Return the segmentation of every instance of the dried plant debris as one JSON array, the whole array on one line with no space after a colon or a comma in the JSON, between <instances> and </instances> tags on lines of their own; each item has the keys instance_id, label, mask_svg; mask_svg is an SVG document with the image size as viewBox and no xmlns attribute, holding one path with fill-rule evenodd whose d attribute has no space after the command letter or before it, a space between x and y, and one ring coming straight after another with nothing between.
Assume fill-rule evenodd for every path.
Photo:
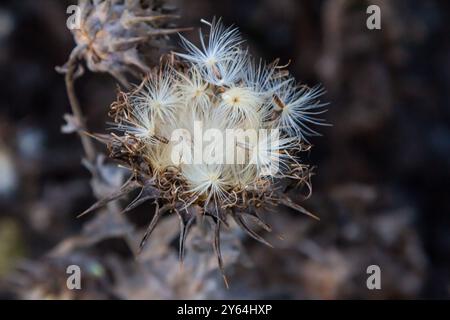
<instances>
[{"instance_id":1,"label":"dried plant debris","mask_svg":"<svg viewBox=\"0 0 450 320\"><path fill-rule=\"evenodd\" d=\"M138 78L142 74L150 71L144 57L151 55L151 50L167 48L169 44L167 36L187 29L174 28L170 25L170 21L179 17L168 12L163 1L117 0L79 0L79 6L81 10L81 23L79 27L71 29L77 46L72 51L72 58L83 58L86 62L88 69L93 72L104 72L113 75L122 85L129 86L126 74L131 74ZM147 48L146 52L140 52L143 46Z\"/></svg>"},{"instance_id":2,"label":"dried plant debris","mask_svg":"<svg viewBox=\"0 0 450 320\"><path fill-rule=\"evenodd\" d=\"M392 189L381 185L369 185L353 183L341 183L331 186L327 193L316 192L310 204L316 210L322 213L322 218L328 222L317 226L312 220L297 224L288 214L279 216L267 215L275 230L283 230L283 240L276 250L267 251L257 245L252 245L247 250L253 262L266 261L265 267L249 274L245 269L238 270L233 276L245 280L240 282L237 288L233 285L230 289L248 292L250 298L258 299L283 297L293 299L388 299L417 297L423 290L428 264L419 235L415 229L416 210L410 205L410 199L402 197ZM378 265L382 271L382 290L368 290L366 285L367 275L367 267L374 264ZM277 236L271 233L267 239L272 240Z\"/></svg>"},{"instance_id":3,"label":"dried plant debris","mask_svg":"<svg viewBox=\"0 0 450 320\"><path fill-rule=\"evenodd\" d=\"M46 257L37 262L29 261L22 262L18 267L14 275L8 284L22 299L29 300L38 300L42 299L53 300L94 299L111 299L118 298L111 289L110 281L107 266L102 259L90 254L78 252L71 252L70 254L58 257ZM83 272L83 276L81 284L82 290L70 290L67 285L67 267L72 265L79 266Z\"/></svg>"},{"instance_id":4,"label":"dried plant debris","mask_svg":"<svg viewBox=\"0 0 450 320\"><path fill-rule=\"evenodd\" d=\"M278 62L265 63L250 56L237 29L224 26L218 18L211 22L203 21L209 29L209 38L200 33L201 47L197 47L182 36L182 42L187 52L168 55L161 66L152 70L140 85L129 92L120 92L118 99L111 107L110 114L113 120L110 134L90 135L108 146L110 157L131 171L130 179L118 190L96 203L81 215L88 213L135 190L140 190L139 196L123 211L127 212L147 201L157 203L156 211L141 244L141 249L155 228L161 216L174 211L179 217L181 230L180 234L179 257L183 260L186 237L194 224L208 218L214 225L214 247L221 270L223 265L220 242L222 228L229 225L230 217L251 237L266 245L271 245L253 230L249 221L253 221L267 231L272 230L261 218L260 213L279 205L286 206L312 217L317 218L287 196L285 191L297 187L307 186L310 192L311 169L301 158L302 153L311 149L306 137L319 134L313 127L326 124L321 117L325 105L318 100L323 91L320 87L310 88L298 84ZM227 138L230 131L235 134L224 153L218 140L199 146L196 136L198 126ZM214 160L195 160L200 156L211 156Z\"/></svg>"},{"instance_id":5,"label":"dried plant debris","mask_svg":"<svg viewBox=\"0 0 450 320\"><path fill-rule=\"evenodd\" d=\"M178 260L178 254L171 244L177 236L177 231L173 226L177 219L174 215L162 220L155 233L155 240L148 244L137 260L121 256L116 252L102 250L102 243L120 240L119 234L110 233L110 239L101 239L93 233L86 233L81 237L68 238L47 256L37 261L23 261L7 284L10 289L24 299L182 299L188 297L192 299L222 299L227 297L227 290L223 290L222 280L217 276L216 263L208 237L208 232L213 232L212 228L203 228L199 225L193 226L186 249L190 252L181 269ZM244 253L237 230L224 232L222 254L226 262L224 266L229 272L233 272L233 266L240 265L238 260ZM82 290L68 290L66 268L71 265L79 266L83 271ZM105 220L96 218L92 220L100 220L91 225L90 230L99 229L105 232L111 228L100 225Z\"/></svg>"}]
</instances>

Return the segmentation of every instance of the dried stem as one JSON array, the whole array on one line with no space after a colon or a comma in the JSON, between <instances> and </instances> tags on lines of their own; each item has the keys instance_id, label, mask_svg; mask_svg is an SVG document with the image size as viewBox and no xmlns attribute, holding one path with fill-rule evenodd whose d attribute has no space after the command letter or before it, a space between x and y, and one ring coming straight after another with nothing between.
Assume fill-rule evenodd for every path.
<instances>
[{"instance_id":1,"label":"dried stem","mask_svg":"<svg viewBox=\"0 0 450 320\"><path fill-rule=\"evenodd\" d=\"M96 158L96 152L92 140L81 132L86 130L86 126L82 111L77 97L75 91L74 83L75 81L75 73L78 63L76 55L71 55L71 56L67 64L67 71L65 75L65 83L70 105L72 110L73 114L77 120L80 126L78 131L87 160L91 163L94 163Z\"/></svg>"},{"instance_id":2,"label":"dried stem","mask_svg":"<svg viewBox=\"0 0 450 320\"><path fill-rule=\"evenodd\" d=\"M95 169L95 165L97 154L93 143L90 137L82 132L86 132L86 125L80 104L76 94L74 84L76 76L75 75L78 65L77 51L74 51L71 55L66 65L65 82L67 92L72 112L80 127L78 131L87 161L91 164L93 169ZM110 212L116 214L120 214L121 211L117 201L113 201L107 204L107 207ZM124 238L133 254L135 257L137 252L134 248L134 243L132 234L126 234ZM98 175L93 171L93 179L98 179Z\"/></svg>"}]
</instances>

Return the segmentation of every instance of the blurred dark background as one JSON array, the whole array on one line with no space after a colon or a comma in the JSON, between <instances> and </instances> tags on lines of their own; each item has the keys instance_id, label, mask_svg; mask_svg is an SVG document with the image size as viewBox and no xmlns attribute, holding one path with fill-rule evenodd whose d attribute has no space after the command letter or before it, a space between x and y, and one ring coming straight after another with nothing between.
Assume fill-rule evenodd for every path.
<instances>
[{"instance_id":1,"label":"blurred dark background","mask_svg":"<svg viewBox=\"0 0 450 320\"><path fill-rule=\"evenodd\" d=\"M75 217L93 202L89 173L79 162L83 153L77 135L62 135L63 115L70 111L62 76L55 72L55 66L63 65L74 45L71 33L66 28L66 8L72 1L46 0L1 1L0 9L0 298L270 298L303 299L450 298L450 91L450 4L445 1L379 1L334 0L312 1L282 0L236 0L224 1L186 0L174 1L182 18L177 23L181 26L200 26L199 19L221 16L225 22L239 27L254 54L268 60L280 58L282 64L291 61L289 69L298 80L308 85L322 84L328 92L324 98L331 106L325 118L334 126L321 128L323 136L311 139L314 147L306 160L316 166L312 197L303 205L321 217L320 224L286 210L268 216L275 232L265 236L275 244L276 249L268 249L244 237L240 262L229 269L230 290L225 289L217 272L211 268L209 278L194 287L183 280L175 284L157 271L162 265L152 262L146 267L137 267L119 236L108 236L76 250L66 249L62 258L48 255L61 242L84 234L88 220ZM77 84L77 90L91 131L104 132L108 107L116 96L116 84L109 75L87 73ZM89 277L82 291L73 295L58 287L63 286L67 261L89 266ZM371 264L379 265L382 273L382 290L371 291L366 288L366 267ZM371 3L381 7L381 30L368 30L366 9ZM149 219L149 211L144 209L130 214L130 226L139 231ZM187 36L196 39L196 31Z\"/></svg>"}]
</instances>

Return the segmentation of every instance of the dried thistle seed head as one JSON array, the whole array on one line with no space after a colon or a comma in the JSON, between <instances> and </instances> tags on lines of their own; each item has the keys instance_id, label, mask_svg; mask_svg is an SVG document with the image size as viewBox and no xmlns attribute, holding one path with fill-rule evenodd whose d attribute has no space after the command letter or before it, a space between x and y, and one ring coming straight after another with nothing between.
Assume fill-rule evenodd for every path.
<instances>
[{"instance_id":1,"label":"dried thistle seed head","mask_svg":"<svg viewBox=\"0 0 450 320\"><path fill-rule=\"evenodd\" d=\"M163 13L164 0L158 4L151 3L145 4L149 1L131 0L79 0L79 6L81 10L81 26L72 30L77 47L72 52L85 59L88 69L94 72L108 72L124 85L128 85L126 74L137 75L150 72L142 55L138 50L138 46L144 46L162 49L168 46L168 35L178 32L183 29L168 28L168 22L178 16Z\"/></svg>"},{"instance_id":2,"label":"dried thistle seed head","mask_svg":"<svg viewBox=\"0 0 450 320\"><path fill-rule=\"evenodd\" d=\"M249 228L245 217L250 216L266 229L271 230L260 218L258 213L266 207L281 204L312 216L309 212L291 200L283 193L285 185L310 186L310 173L308 165L301 162L299 153L310 148L304 137L314 132L310 129L310 125L324 123L316 118L323 105L316 101L321 91L300 88L276 62L269 64L255 61L246 54L247 50L241 47L241 39L237 30L223 27L219 19L207 24L210 29L210 39L201 38L201 49L182 38L188 53L177 54L182 60L169 59L173 64L153 70L140 86L128 93L120 93L118 102L114 103L111 110L116 131L107 143L113 157L132 169L133 175L121 195L130 190L129 184L136 183L142 187L141 193L125 211L147 200L156 201L161 209L157 210L146 237L152 231L163 212L174 211L180 216L181 226L180 241L182 250L186 233L199 216L208 216L216 225L215 244L220 264L220 228L231 217L252 237L263 243L268 243Z\"/></svg>"}]
</instances>

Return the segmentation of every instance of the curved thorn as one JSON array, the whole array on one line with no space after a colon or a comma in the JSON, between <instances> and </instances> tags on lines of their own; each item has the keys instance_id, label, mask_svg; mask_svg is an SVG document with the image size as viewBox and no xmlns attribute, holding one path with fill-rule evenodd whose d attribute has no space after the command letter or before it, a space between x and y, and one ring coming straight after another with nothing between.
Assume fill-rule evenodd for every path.
<instances>
[{"instance_id":1,"label":"curved thorn","mask_svg":"<svg viewBox=\"0 0 450 320\"><path fill-rule=\"evenodd\" d=\"M139 254L141 253L145 245L147 240L152 233L156 226L158 222L161 215L160 211L159 210L159 206L157 203L157 207L154 215L141 241L139 246L138 253Z\"/></svg>"},{"instance_id":2,"label":"curved thorn","mask_svg":"<svg viewBox=\"0 0 450 320\"><path fill-rule=\"evenodd\" d=\"M184 259L185 243L187 235L191 226L195 219L195 215L191 215L185 222L183 218L180 219L180 228L179 249L179 259L182 266Z\"/></svg>"},{"instance_id":3,"label":"curved thorn","mask_svg":"<svg viewBox=\"0 0 450 320\"><path fill-rule=\"evenodd\" d=\"M127 213L132 210L146 202L150 200L158 198L157 197L156 190L152 188L146 187L144 186L141 190L138 196L124 209L123 209L121 213Z\"/></svg>"},{"instance_id":4,"label":"curved thorn","mask_svg":"<svg viewBox=\"0 0 450 320\"><path fill-rule=\"evenodd\" d=\"M137 188L138 188L139 184L134 181L129 180L117 191L104 198L100 200L95 203L81 214L76 217L80 218L87 214L92 212L104 206L110 202L118 199L124 196Z\"/></svg>"},{"instance_id":5,"label":"curved thorn","mask_svg":"<svg viewBox=\"0 0 450 320\"><path fill-rule=\"evenodd\" d=\"M285 196L281 198L281 204L295 210L304 214L316 220L320 221L320 218L310 212L301 206L293 202L289 197Z\"/></svg>"},{"instance_id":6,"label":"curved thorn","mask_svg":"<svg viewBox=\"0 0 450 320\"><path fill-rule=\"evenodd\" d=\"M155 228L159 220L159 219L162 215L163 214L169 210L169 206L167 205L163 206L160 210L159 205L157 202L156 206L157 205L154 216L153 217L140 244L138 252L139 255L141 253L150 235L151 235Z\"/></svg>"},{"instance_id":7,"label":"curved thorn","mask_svg":"<svg viewBox=\"0 0 450 320\"><path fill-rule=\"evenodd\" d=\"M218 262L219 269L222 275L226 288L229 289L229 286L227 278L225 273L221 251L220 242L220 226L221 220L217 219L216 222L214 240L213 244L216 254Z\"/></svg>"},{"instance_id":8,"label":"curved thorn","mask_svg":"<svg viewBox=\"0 0 450 320\"><path fill-rule=\"evenodd\" d=\"M257 224L263 229L268 232L272 232L272 227L264 221L263 221L261 217L256 213L245 212L245 214L246 214L253 218L253 219L256 223Z\"/></svg>"},{"instance_id":9,"label":"curved thorn","mask_svg":"<svg viewBox=\"0 0 450 320\"><path fill-rule=\"evenodd\" d=\"M268 242L263 238L251 229L250 228L242 216L237 214L234 214L233 217L237 224L250 236L254 239L272 248L273 248L273 245Z\"/></svg>"}]
</instances>

